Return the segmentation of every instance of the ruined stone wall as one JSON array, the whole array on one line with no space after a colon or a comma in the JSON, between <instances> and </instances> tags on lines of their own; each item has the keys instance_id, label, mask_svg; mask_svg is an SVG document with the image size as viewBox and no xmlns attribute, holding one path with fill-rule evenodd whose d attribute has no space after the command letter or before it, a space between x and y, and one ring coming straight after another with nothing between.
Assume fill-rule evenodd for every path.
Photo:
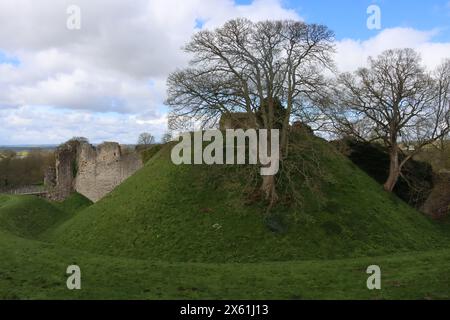
<instances>
[{"instance_id":1,"label":"ruined stone wall","mask_svg":"<svg viewBox=\"0 0 450 320\"><path fill-rule=\"evenodd\" d=\"M76 174L76 160L78 155L78 151L81 143L77 141L70 141L58 147L55 153L55 165L54 172L51 170L47 170L47 175L51 175L47 177L43 180L51 180L50 176L54 174L55 178L54 183L46 186L51 188L49 197L53 200L61 201L68 197L73 191L74 181Z\"/></svg>"},{"instance_id":2,"label":"ruined stone wall","mask_svg":"<svg viewBox=\"0 0 450 320\"><path fill-rule=\"evenodd\" d=\"M142 167L142 161L140 155L136 152L124 152L119 144L114 142L106 142L96 147L87 143L79 142L70 142L65 144L56 151L56 185L52 193L52 198L56 200L62 200L75 191L95 202L101 199L126 179Z\"/></svg>"},{"instance_id":3,"label":"ruined stone wall","mask_svg":"<svg viewBox=\"0 0 450 320\"><path fill-rule=\"evenodd\" d=\"M123 154L120 145L116 143L107 142L100 145L96 148L88 144L81 144L80 151L78 157L78 170L75 181L74 189L79 193L85 196L94 202L98 201L135 172L142 167L142 162L138 153L131 153Z\"/></svg>"},{"instance_id":4,"label":"ruined stone wall","mask_svg":"<svg viewBox=\"0 0 450 320\"><path fill-rule=\"evenodd\" d=\"M248 113L242 112L238 112L234 113L227 113L222 115L219 122L219 127L221 130L230 129L245 129L252 128L254 127L253 122L250 115Z\"/></svg>"}]
</instances>

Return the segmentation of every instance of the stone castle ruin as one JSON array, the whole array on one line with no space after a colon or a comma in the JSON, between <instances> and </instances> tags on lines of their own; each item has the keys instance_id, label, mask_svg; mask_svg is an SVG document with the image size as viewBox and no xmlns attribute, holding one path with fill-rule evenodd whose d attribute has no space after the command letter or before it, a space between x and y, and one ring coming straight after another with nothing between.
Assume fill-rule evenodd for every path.
<instances>
[{"instance_id":1,"label":"stone castle ruin","mask_svg":"<svg viewBox=\"0 0 450 320\"><path fill-rule=\"evenodd\" d=\"M232 129L246 129L253 128L254 126L251 118L249 114L245 112L235 112L233 113L224 113L221 117L219 123L219 127L221 130Z\"/></svg>"},{"instance_id":2,"label":"stone castle ruin","mask_svg":"<svg viewBox=\"0 0 450 320\"><path fill-rule=\"evenodd\" d=\"M45 182L49 190L49 196L52 200L61 201L68 197L71 193L75 191L83 195L95 203L109 193L126 179L142 167L143 164L139 153L125 148L114 142L106 142L99 145L95 146L83 141L72 140L58 147L55 153L56 162L54 167L50 168L46 173Z\"/></svg>"}]
</instances>

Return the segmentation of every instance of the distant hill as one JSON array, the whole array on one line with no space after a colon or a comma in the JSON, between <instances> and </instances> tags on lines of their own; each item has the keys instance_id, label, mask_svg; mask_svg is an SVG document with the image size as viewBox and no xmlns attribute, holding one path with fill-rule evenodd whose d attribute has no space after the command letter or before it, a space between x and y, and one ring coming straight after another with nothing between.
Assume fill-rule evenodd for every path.
<instances>
[{"instance_id":1,"label":"distant hill","mask_svg":"<svg viewBox=\"0 0 450 320\"><path fill-rule=\"evenodd\" d=\"M4 146L0 145L0 151L3 150L16 151L14 152L29 151L38 149L51 150L55 150L57 147L57 145L6 145Z\"/></svg>"}]
</instances>

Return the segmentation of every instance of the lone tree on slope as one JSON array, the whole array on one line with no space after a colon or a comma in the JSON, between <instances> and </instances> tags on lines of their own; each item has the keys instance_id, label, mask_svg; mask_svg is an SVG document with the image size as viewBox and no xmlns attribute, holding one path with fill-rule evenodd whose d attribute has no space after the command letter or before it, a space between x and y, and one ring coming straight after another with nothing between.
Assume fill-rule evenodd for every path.
<instances>
[{"instance_id":1,"label":"lone tree on slope","mask_svg":"<svg viewBox=\"0 0 450 320\"><path fill-rule=\"evenodd\" d=\"M330 113L335 127L343 134L356 137L363 140L382 141L389 151L390 160L389 175L384 185L386 191L392 192L406 162L419 152L422 148L448 136L450 128L450 62L447 61L432 74L427 73L421 65L420 55L412 49L386 50L376 58L369 58L369 67L360 69L353 74L347 73L342 74L338 77L337 84L332 92L334 105ZM401 144L414 146L413 151L407 153L400 161Z\"/></svg>"},{"instance_id":2,"label":"lone tree on slope","mask_svg":"<svg viewBox=\"0 0 450 320\"><path fill-rule=\"evenodd\" d=\"M202 124L203 129L216 125L221 115L226 114L231 118L235 112L246 112L255 128L270 129L278 127L279 119L275 119L276 113L276 102L278 98L285 110L280 129L280 154L282 159L287 149L289 123L292 115L298 113L307 100L319 90L325 83L320 70L325 67L332 67L331 55L334 50L334 34L324 25L308 24L297 21L267 21L255 23L243 18L229 21L214 31L201 31L195 34L184 50L193 57L189 67L172 73L168 79L168 98L166 102L171 108L171 118L183 122L188 117ZM261 190L272 203L277 200L275 176L264 176Z\"/></svg>"}]
</instances>

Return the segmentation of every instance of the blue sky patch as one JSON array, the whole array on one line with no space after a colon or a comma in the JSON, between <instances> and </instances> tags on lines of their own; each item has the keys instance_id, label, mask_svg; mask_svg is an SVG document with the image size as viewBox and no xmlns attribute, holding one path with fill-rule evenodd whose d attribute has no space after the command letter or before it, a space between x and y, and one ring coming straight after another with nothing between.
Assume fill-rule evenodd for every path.
<instances>
[{"instance_id":1,"label":"blue sky patch","mask_svg":"<svg viewBox=\"0 0 450 320\"><path fill-rule=\"evenodd\" d=\"M0 50L0 64L9 64L15 66L19 66L20 64L20 60L17 58L13 56L7 55L4 51Z\"/></svg>"},{"instance_id":2,"label":"blue sky patch","mask_svg":"<svg viewBox=\"0 0 450 320\"><path fill-rule=\"evenodd\" d=\"M400 0L311 0L283 0L282 3L285 8L294 10L304 19L310 23L318 23L326 25L335 32L337 40L349 38L357 40L366 40L375 36L384 29L398 27L406 27L424 31L437 30L440 32L432 40L439 42L446 42L450 41L450 0L434 0L422 1ZM368 20L367 8L371 5L376 5L380 7L381 11L381 30L369 30L367 27L367 18ZM235 3L241 5L247 5L252 3L252 1L246 0L235 0Z\"/></svg>"}]
</instances>

